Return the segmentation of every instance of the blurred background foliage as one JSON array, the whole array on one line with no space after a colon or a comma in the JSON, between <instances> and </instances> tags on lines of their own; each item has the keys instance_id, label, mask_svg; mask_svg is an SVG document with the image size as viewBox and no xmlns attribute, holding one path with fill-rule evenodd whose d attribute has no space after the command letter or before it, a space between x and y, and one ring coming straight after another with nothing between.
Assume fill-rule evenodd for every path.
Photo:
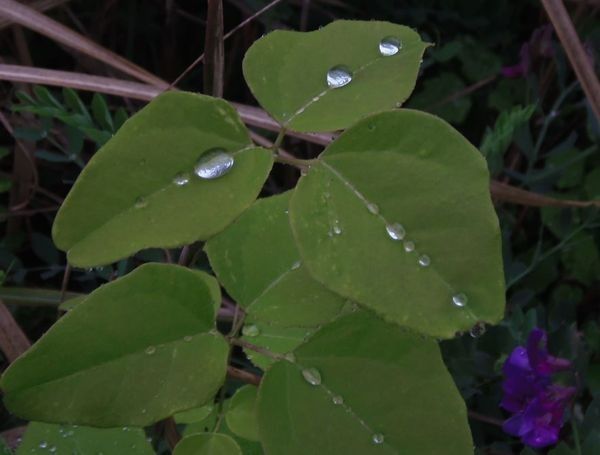
<instances>
[{"instance_id":1,"label":"blurred background foliage","mask_svg":"<svg viewBox=\"0 0 600 455\"><path fill-rule=\"evenodd\" d=\"M337 19L377 19L410 25L436 46L427 51L415 92L405 106L430 112L445 118L482 151L494 179L554 199L587 201L600 198L600 128L539 1L411 0L284 0L232 35L225 45L224 98L247 104L256 104L242 78L241 63L244 53L254 40L276 27L310 31ZM563 431L563 441L551 454L600 454L600 218L597 207L533 205L495 201L502 228L508 303L504 321L476 339L466 334L442 343L445 360L471 412L471 423L478 454L534 453L503 433L498 425L506 416L498 406L501 397L502 363L515 346L524 343L530 330L535 326L548 329L551 353L573 360L577 370L561 379L578 387L578 397ZM66 298L87 292L149 260L161 261L176 253L150 249L112 266L66 272L65 255L53 246L50 233L55 212L85 163L142 103L134 100L57 88L2 82L0 86L2 125L0 132L0 181L1 213L0 266L3 285L0 295L30 339L35 341L60 315L61 290L69 289ZM207 3L189 0L58 1L45 14L171 82L204 50ZM41 35L5 24L0 27L0 62L118 77L118 72L84 55L72 52ZM593 0L573 0L565 2L591 62L597 67L600 45L599 4ZM266 0L223 0L226 32L267 4ZM277 165L265 188L264 196L292 187L299 176L294 169ZM287 150L304 159L316 156L322 147L289 137L284 144ZM200 64L177 85L181 89L202 91L202 68ZM20 424L0 409L0 432ZM206 259L198 253L195 266L208 269ZM22 184L34 174L35 189ZM0 356L0 368L4 368L9 360ZM258 131L273 140L273 133Z\"/></svg>"}]
</instances>

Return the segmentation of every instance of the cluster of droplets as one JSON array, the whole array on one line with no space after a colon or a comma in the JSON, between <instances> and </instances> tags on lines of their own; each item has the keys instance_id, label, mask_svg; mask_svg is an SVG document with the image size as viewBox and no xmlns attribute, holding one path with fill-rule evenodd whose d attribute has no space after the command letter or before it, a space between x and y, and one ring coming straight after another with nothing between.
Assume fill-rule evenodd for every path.
<instances>
[{"instance_id":1,"label":"cluster of droplets","mask_svg":"<svg viewBox=\"0 0 600 455\"><path fill-rule=\"evenodd\" d=\"M349 84L353 78L353 73L346 65L335 65L329 69L326 75L326 81L329 88L335 89L343 87ZM402 44L401 40L392 36L381 39L378 45L379 54L384 57L390 57L399 53L402 48Z\"/></svg>"},{"instance_id":2,"label":"cluster of droplets","mask_svg":"<svg viewBox=\"0 0 600 455\"><path fill-rule=\"evenodd\" d=\"M198 178L206 180L214 180L228 173L232 168L234 164L234 157L223 148L213 148L203 153L194 167L193 172ZM184 187L188 185L192 180L190 172L179 172L173 177L172 182L175 186ZM148 203L146 197L140 196L134 202L134 208L139 209L147 207Z\"/></svg>"},{"instance_id":3,"label":"cluster of droplets","mask_svg":"<svg viewBox=\"0 0 600 455\"><path fill-rule=\"evenodd\" d=\"M322 386L322 378L319 370L313 367L301 368L301 375L306 382L312 386ZM325 389L329 396L330 394L332 405L343 407L346 411L351 413L357 417L351 409L345 402L343 397L341 395L335 394L326 388ZM378 445L383 444L385 439L383 433L372 433L371 438L371 443ZM362 426L368 429L367 424L359 418L359 420Z\"/></svg>"}]
</instances>

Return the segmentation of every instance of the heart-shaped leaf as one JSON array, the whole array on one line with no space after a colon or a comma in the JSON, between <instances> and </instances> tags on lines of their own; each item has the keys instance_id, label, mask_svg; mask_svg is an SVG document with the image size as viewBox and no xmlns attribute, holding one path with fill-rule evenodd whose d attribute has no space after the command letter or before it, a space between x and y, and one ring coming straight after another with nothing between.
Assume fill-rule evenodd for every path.
<instances>
[{"instance_id":1,"label":"heart-shaped leaf","mask_svg":"<svg viewBox=\"0 0 600 455\"><path fill-rule=\"evenodd\" d=\"M386 22L370 21L336 21L318 30L306 33L290 31L275 31L256 41L247 52L243 64L244 76L253 93L261 105L285 128L298 131L329 131L346 128L361 118L371 113L395 107L409 96L414 87L422 55L428 44L423 42L415 31L407 27Z\"/></svg>"},{"instance_id":2,"label":"heart-shaped leaf","mask_svg":"<svg viewBox=\"0 0 600 455\"><path fill-rule=\"evenodd\" d=\"M1 383L7 408L16 415L32 420L62 423L73 423L103 427L123 425L145 426L183 410L199 406L211 399L224 380L229 347L221 335L213 331L215 314L214 300L221 300L217 281L205 273L165 264L145 264L123 278L98 288L57 322L27 353L14 362L4 374Z\"/></svg>"},{"instance_id":3,"label":"heart-shaped leaf","mask_svg":"<svg viewBox=\"0 0 600 455\"><path fill-rule=\"evenodd\" d=\"M288 220L288 207L291 191L279 195L259 200L224 231L207 242L205 248L213 269L228 292L246 311L246 325L243 331L244 337L254 344L282 353L291 351L318 326L332 320L344 307L347 300L330 291L312 278L301 263ZM264 369L271 361L254 353L248 353L255 363Z\"/></svg>"},{"instance_id":4,"label":"heart-shaped leaf","mask_svg":"<svg viewBox=\"0 0 600 455\"><path fill-rule=\"evenodd\" d=\"M199 433L187 437L181 440L174 449L173 455L242 455L242 451L234 439L227 435L220 433Z\"/></svg>"},{"instance_id":5,"label":"heart-shaped leaf","mask_svg":"<svg viewBox=\"0 0 600 455\"><path fill-rule=\"evenodd\" d=\"M113 262L147 247L173 247L209 238L224 228L255 200L272 166L272 154L268 150L254 147L245 128L234 109L223 100L182 92L168 92L159 96L124 124L111 140L94 156L79 177L58 213L53 229L53 237L57 246L68 253L68 261L76 266L87 267Z\"/></svg>"},{"instance_id":6,"label":"heart-shaped leaf","mask_svg":"<svg viewBox=\"0 0 600 455\"><path fill-rule=\"evenodd\" d=\"M480 321L496 322L503 316L504 292L500 231L489 193L489 176L485 160L459 133L440 119L425 113L408 110L399 110L379 114L360 122L339 137L321 156L300 181L290 202L290 220L303 262L311 274L330 289L374 310L388 320L436 337L451 337L458 331L469 329Z\"/></svg>"},{"instance_id":7,"label":"heart-shaped leaf","mask_svg":"<svg viewBox=\"0 0 600 455\"><path fill-rule=\"evenodd\" d=\"M106 454L150 455L155 453L147 439L143 429L123 427L103 429L70 425L61 425L33 422L28 425L21 443L17 451L17 455L30 455L67 454L87 455Z\"/></svg>"},{"instance_id":8,"label":"heart-shaped leaf","mask_svg":"<svg viewBox=\"0 0 600 455\"><path fill-rule=\"evenodd\" d=\"M349 454L377 454L464 455L473 451L464 403L444 365L436 342L416 335L384 322L370 313L362 311L340 318L320 330L310 340L295 351L296 361L279 361L271 367L261 381L257 405L260 439L267 453L344 455Z\"/></svg>"}]
</instances>

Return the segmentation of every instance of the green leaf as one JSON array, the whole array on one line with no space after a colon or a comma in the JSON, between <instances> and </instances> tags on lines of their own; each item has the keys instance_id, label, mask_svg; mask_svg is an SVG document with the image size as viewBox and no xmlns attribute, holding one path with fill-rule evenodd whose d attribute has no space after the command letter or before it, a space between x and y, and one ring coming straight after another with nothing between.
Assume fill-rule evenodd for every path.
<instances>
[{"instance_id":1,"label":"green leaf","mask_svg":"<svg viewBox=\"0 0 600 455\"><path fill-rule=\"evenodd\" d=\"M464 403L444 365L436 342L413 334L386 323L367 312L358 312L339 319L323 328L296 351L296 362L280 361L272 366L261 381L257 405L260 437L266 453L343 455L350 454L443 454L447 455L472 453L472 444ZM313 385L303 377L311 378Z\"/></svg>"},{"instance_id":2,"label":"green leaf","mask_svg":"<svg viewBox=\"0 0 600 455\"><path fill-rule=\"evenodd\" d=\"M415 31L407 27L386 22L372 21L336 21L318 30L306 33L280 30L271 33L255 42L247 52L243 62L244 76L252 92L259 102L277 121L288 129L299 131L329 131L345 128L370 113L395 107L409 96L414 87L422 55L428 44L423 42ZM340 65L345 67L352 75L352 81L343 87L329 88L327 81L328 70ZM401 48L395 55L383 56L379 50L380 42L389 36L400 41Z\"/></svg>"},{"instance_id":3,"label":"green leaf","mask_svg":"<svg viewBox=\"0 0 600 455\"><path fill-rule=\"evenodd\" d=\"M246 385L237 390L231 399L229 407L226 416L226 421L229 428L232 432L247 440L255 441L259 441L258 431L258 427L255 408L257 393L257 387L250 385Z\"/></svg>"},{"instance_id":4,"label":"green leaf","mask_svg":"<svg viewBox=\"0 0 600 455\"><path fill-rule=\"evenodd\" d=\"M74 423L103 427L123 425L145 426L183 410L202 405L212 398L223 381L227 364L228 347L222 336L214 332L215 300L221 300L217 281L208 275L173 265L145 264L121 279L100 287L65 315L24 355L12 364L4 374L1 383L6 407L16 415L32 420L61 423Z\"/></svg>"},{"instance_id":5,"label":"green leaf","mask_svg":"<svg viewBox=\"0 0 600 455\"><path fill-rule=\"evenodd\" d=\"M1 159L7 156L11 153L11 150L7 147L0 147L0 159Z\"/></svg>"},{"instance_id":6,"label":"green leaf","mask_svg":"<svg viewBox=\"0 0 600 455\"><path fill-rule=\"evenodd\" d=\"M248 133L233 108L225 101L189 93L168 92L159 96L126 123L92 159L80 175L57 215L53 230L53 238L59 248L68 252L68 261L74 265L82 267L101 265L116 261L144 248L155 247L170 248L209 238L223 229L255 200L271 168L273 159L270 151L252 146ZM236 160L230 172L219 178L207 180L192 175L199 157L216 147L227 150ZM189 177L189 183L182 186L174 184L175 177L183 173Z\"/></svg>"},{"instance_id":7,"label":"green leaf","mask_svg":"<svg viewBox=\"0 0 600 455\"><path fill-rule=\"evenodd\" d=\"M151 444L147 441L143 430L138 428L116 428L102 429L86 427L33 422L29 424L16 455L28 455L33 454L46 455L53 453L60 455L74 454L81 455L96 455L101 453L105 455L147 455L154 454Z\"/></svg>"},{"instance_id":8,"label":"green leaf","mask_svg":"<svg viewBox=\"0 0 600 455\"><path fill-rule=\"evenodd\" d=\"M174 418L177 423L182 423L187 424L191 423L200 422L207 418L214 410L214 405L210 404L196 408L195 408L180 412L174 415Z\"/></svg>"},{"instance_id":9,"label":"green leaf","mask_svg":"<svg viewBox=\"0 0 600 455\"><path fill-rule=\"evenodd\" d=\"M65 87L63 90L63 98L65 102L70 109L77 114L79 114L89 121L91 122L91 117L85 105L80 98L77 93L77 92L70 88Z\"/></svg>"},{"instance_id":10,"label":"green leaf","mask_svg":"<svg viewBox=\"0 0 600 455\"><path fill-rule=\"evenodd\" d=\"M241 449L234 439L224 434L218 433L199 433L187 437L181 440L174 449L173 455L242 455Z\"/></svg>"},{"instance_id":11,"label":"green leaf","mask_svg":"<svg viewBox=\"0 0 600 455\"><path fill-rule=\"evenodd\" d=\"M461 135L440 119L418 111L400 110L378 114L359 123L339 137L300 180L290 203L290 221L303 261L311 275L334 291L375 311L386 319L436 337L452 337L458 331L469 329L478 321L496 322L502 318L504 306L504 286L499 225L489 194L489 176L484 158ZM404 241L392 239L385 230L400 222L405 232ZM462 293L468 302L461 307L452 303Z\"/></svg>"},{"instance_id":12,"label":"green leaf","mask_svg":"<svg viewBox=\"0 0 600 455\"><path fill-rule=\"evenodd\" d=\"M104 97L100 93L95 93L92 99L91 107L94 118L98 125L107 131L112 132L114 131L114 126L112 118L108 106Z\"/></svg>"},{"instance_id":13,"label":"green leaf","mask_svg":"<svg viewBox=\"0 0 600 455\"><path fill-rule=\"evenodd\" d=\"M6 177L0 177L0 193L4 193L8 191L9 191L12 186L12 180Z\"/></svg>"},{"instance_id":14,"label":"green leaf","mask_svg":"<svg viewBox=\"0 0 600 455\"><path fill-rule=\"evenodd\" d=\"M265 347L275 352L285 353L292 350L319 325L328 322L340 313L346 300L327 289L311 277L301 262L288 221L288 208L291 192L287 192L280 195L259 200L224 231L207 242L205 248L213 269L228 292L246 311L246 325L243 331L246 339L254 344ZM263 368L270 364L270 360L254 353L248 353L254 363Z\"/></svg>"},{"instance_id":15,"label":"green leaf","mask_svg":"<svg viewBox=\"0 0 600 455\"><path fill-rule=\"evenodd\" d=\"M34 86L33 91L38 100L43 104L48 107L56 108L60 110L64 110L64 106L52 95L48 89L42 86Z\"/></svg>"}]
</instances>

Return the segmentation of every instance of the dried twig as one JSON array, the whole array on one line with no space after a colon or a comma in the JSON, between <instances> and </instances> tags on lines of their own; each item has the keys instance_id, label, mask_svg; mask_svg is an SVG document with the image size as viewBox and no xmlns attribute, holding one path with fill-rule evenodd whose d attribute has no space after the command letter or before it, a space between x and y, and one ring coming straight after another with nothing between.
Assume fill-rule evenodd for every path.
<instances>
[{"instance_id":1,"label":"dried twig","mask_svg":"<svg viewBox=\"0 0 600 455\"><path fill-rule=\"evenodd\" d=\"M27 337L18 324L6 306L0 301L0 348L10 362L14 361L30 347L30 343Z\"/></svg>"},{"instance_id":2,"label":"dried twig","mask_svg":"<svg viewBox=\"0 0 600 455\"><path fill-rule=\"evenodd\" d=\"M587 98L598 120L600 120L600 84L590 61L579 38L567 11L561 0L541 0L545 10L549 17L559 38Z\"/></svg>"},{"instance_id":3,"label":"dried twig","mask_svg":"<svg viewBox=\"0 0 600 455\"><path fill-rule=\"evenodd\" d=\"M79 34L30 7L13 0L0 0L0 16L12 22L40 33L62 44L103 62L137 79L163 89L168 88L168 83L126 59L101 46L89 39Z\"/></svg>"}]
</instances>

